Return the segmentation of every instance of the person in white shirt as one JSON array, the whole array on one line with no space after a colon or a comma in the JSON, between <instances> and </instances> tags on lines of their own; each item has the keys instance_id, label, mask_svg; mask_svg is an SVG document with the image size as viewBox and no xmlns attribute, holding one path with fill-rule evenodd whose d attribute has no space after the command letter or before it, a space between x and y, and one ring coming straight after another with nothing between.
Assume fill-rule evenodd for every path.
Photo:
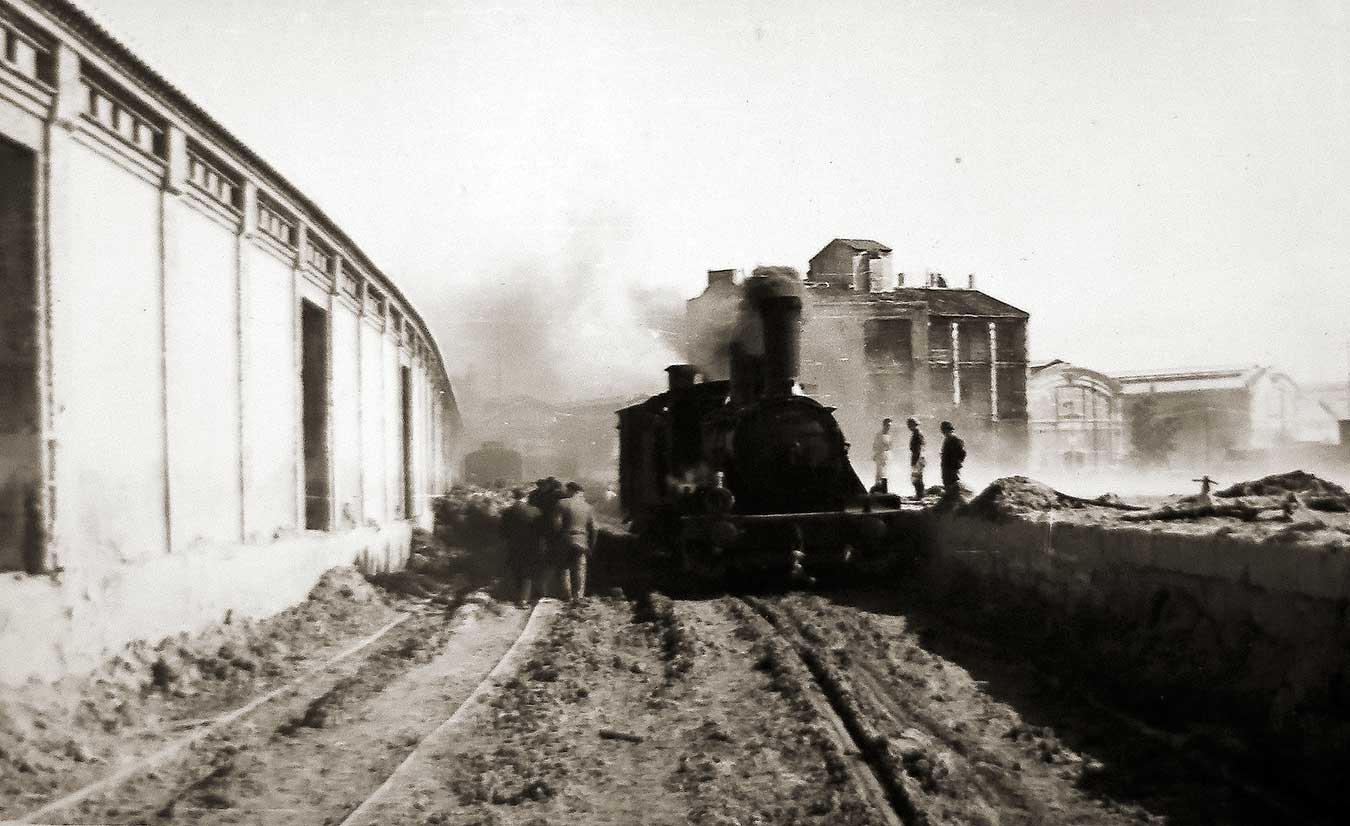
<instances>
[{"instance_id":1,"label":"person in white shirt","mask_svg":"<svg viewBox=\"0 0 1350 826\"><path fill-rule=\"evenodd\" d=\"M873 446L873 457L875 464L875 491L886 492L888 469L893 443L893 438L890 432L891 424L891 418L883 418L881 429L874 439Z\"/></svg>"}]
</instances>

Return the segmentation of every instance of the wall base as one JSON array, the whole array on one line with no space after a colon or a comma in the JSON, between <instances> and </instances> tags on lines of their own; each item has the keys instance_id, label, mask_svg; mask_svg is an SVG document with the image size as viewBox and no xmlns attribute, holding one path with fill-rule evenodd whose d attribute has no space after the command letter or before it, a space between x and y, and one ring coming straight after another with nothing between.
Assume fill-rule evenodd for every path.
<instances>
[{"instance_id":1,"label":"wall base","mask_svg":"<svg viewBox=\"0 0 1350 826\"><path fill-rule=\"evenodd\" d=\"M64 571L54 576L3 575L0 579L0 685L16 686L28 680L50 681L94 669L109 653L134 640L156 640L175 633L199 631L231 614L241 618L264 618L302 601L327 568L355 564L370 573L401 568L409 557L412 525L402 521L382 528L364 528L334 533L306 532L258 545L198 546L182 552L115 566Z\"/></svg>"},{"instance_id":2,"label":"wall base","mask_svg":"<svg viewBox=\"0 0 1350 826\"><path fill-rule=\"evenodd\" d=\"M1286 542L1251 542L1222 537L1181 536L1164 531L1057 523L1049 519L1012 519L995 523L974 517L925 515L923 521L925 564L918 578L923 592L956 621L982 627L1007 640L1014 649L1058 672L1071 672L1127 707L1138 708L1185 729L1212 729L1230 732L1247 759L1278 760L1310 790L1330 798L1340 793L1325 768L1350 760L1350 575L1350 554Z\"/></svg>"}]
</instances>

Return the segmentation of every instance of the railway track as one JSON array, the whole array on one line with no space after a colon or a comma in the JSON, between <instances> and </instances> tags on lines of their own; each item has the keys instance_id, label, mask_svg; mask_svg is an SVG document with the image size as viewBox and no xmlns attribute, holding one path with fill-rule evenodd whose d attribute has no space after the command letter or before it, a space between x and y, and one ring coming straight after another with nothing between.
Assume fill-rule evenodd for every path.
<instances>
[{"instance_id":1,"label":"railway track","mask_svg":"<svg viewBox=\"0 0 1350 826\"><path fill-rule=\"evenodd\" d=\"M411 618L412 614L402 613L381 628L296 678L259 696L239 707L214 717L191 723L197 723L192 732L176 739L154 753L25 814L10 822L28 824L40 822L54 815L68 810L97 794L114 789L134 776L154 769L262 706L289 694L303 691L321 675L374 643Z\"/></svg>"},{"instance_id":2,"label":"railway track","mask_svg":"<svg viewBox=\"0 0 1350 826\"><path fill-rule=\"evenodd\" d=\"M734 603L746 606L766 622L777 636L789 646L815 681L815 692L808 689L807 698L827 725L836 744L847 758L850 772L856 786L872 803L874 811L890 826L916 822L921 819L909 793L888 769L884 755L877 749L878 737L826 668L812 645L805 639L794 622L764 600L756 597L731 598Z\"/></svg>"},{"instance_id":3,"label":"railway track","mask_svg":"<svg viewBox=\"0 0 1350 826\"><path fill-rule=\"evenodd\" d=\"M475 708L493 690L496 681L515 669L526 646L536 638L544 625L557 611L559 603L542 601L534 605L521 632L469 695L455 708L454 712L424 738L417 745L377 788L340 821L339 826L358 826L381 823L380 808L399 794L401 787L416 771L428 752L444 744Z\"/></svg>"},{"instance_id":4,"label":"railway track","mask_svg":"<svg viewBox=\"0 0 1350 826\"><path fill-rule=\"evenodd\" d=\"M409 659L410 642L434 629L433 618L405 614L304 675L204 724L149 756L9 822L59 824L138 822L365 823L381 801L397 795L399 778L415 764L426 747L449 735L558 610L555 603L543 602L530 611L483 619L480 606L467 606L451 629L442 628L444 647L427 661L397 672L399 659ZM331 774L324 758L334 747L363 756L359 771ZM345 707L350 721L328 733L314 715L336 713ZM389 710L410 709L391 726ZM438 708L441 716L425 719Z\"/></svg>"}]
</instances>

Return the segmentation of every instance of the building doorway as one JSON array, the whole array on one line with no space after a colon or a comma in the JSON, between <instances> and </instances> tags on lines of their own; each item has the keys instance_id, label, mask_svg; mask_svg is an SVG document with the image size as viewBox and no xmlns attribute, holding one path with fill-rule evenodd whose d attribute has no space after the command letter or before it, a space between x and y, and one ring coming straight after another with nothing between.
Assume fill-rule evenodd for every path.
<instances>
[{"instance_id":1,"label":"building doorway","mask_svg":"<svg viewBox=\"0 0 1350 826\"><path fill-rule=\"evenodd\" d=\"M327 312L306 300L302 300L301 316L302 340L301 377L305 510L305 528L311 530L328 530L331 526L331 490L328 436L329 373L328 368L328 323Z\"/></svg>"},{"instance_id":2,"label":"building doorway","mask_svg":"<svg viewBox=\"0 0 1350 826\"><path fill-rule=\"evenodd\" d=\"M0 296L0 425L0 571L40 572L44 568L40 498L41 480L38 319L38 293L36 243L36 157L30 150L0 139Z\"/></svg>"},{"instance_id":3,"label":"building doorway","mask_svg":"<svg viewBox=\"0 0 1350 826\"><path fill-rule=\"evenodd\" d=\"M414 515L414 493L412 451L412 382L411 369L403 366L400 370L401 380L401 418L400 435L402 494L403 514L405 518L412 519Z\"/></svg>"}]
</instances>

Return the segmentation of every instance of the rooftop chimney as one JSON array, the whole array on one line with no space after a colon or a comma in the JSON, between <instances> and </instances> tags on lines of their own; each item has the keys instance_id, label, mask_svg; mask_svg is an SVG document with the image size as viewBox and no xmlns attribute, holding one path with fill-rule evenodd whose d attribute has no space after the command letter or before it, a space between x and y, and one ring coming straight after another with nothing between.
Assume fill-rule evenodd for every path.
<instances>
[{"instance_id":1,"label":"rooftop chimney","mask_svg":"<svg viewBox=\"0 0 1350 826\"><path fill-rule=\"evenodd\" d=\"M976 289L975 274L971 272L968 276L968 289L972 290Z\"/></svg>"},{"instance_id":2,"label":"rooftop chimney","mask_svg":"<svg viewBox=\"0 0 1350 826\"><path fill-rule=\"evenodd\" d=\"M673 391L678 391L690 389L695 385L696 367L690 364L672 364L665 369L668 374L668 390Z\"/></svg>"},{"instance_id":3,"label":"rooftop chimney","mask_svg":"<svg viewBox=\"0 0 1350 826\"><path fill-rule=\"evenodd\" d=\"M734 269L723 269L719 270L707 270L707 282L709 287L713 286L716 284L724 282L730 284L734 283L734 277L737 271Z\"/></svg>"}]
</instances>

